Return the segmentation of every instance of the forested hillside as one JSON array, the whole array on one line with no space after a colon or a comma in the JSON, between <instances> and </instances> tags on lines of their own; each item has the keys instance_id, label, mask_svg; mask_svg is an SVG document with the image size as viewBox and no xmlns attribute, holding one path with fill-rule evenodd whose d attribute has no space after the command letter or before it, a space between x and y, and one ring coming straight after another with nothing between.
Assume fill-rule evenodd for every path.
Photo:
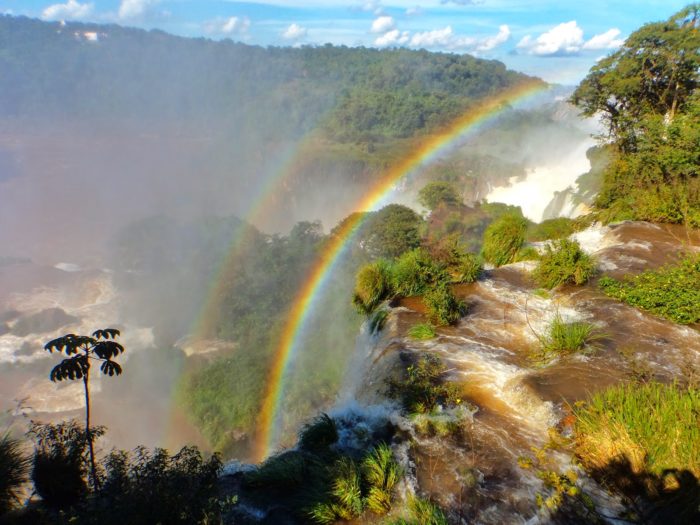
<instances>
[{"instance_id":1,"label":"forested hillside","mask_svg":"<svg viewBox=\"0 0 700 525\"><path fill-rule=\"evenodd\" d=\"M508 69L500 62L477 59L468 55L438 54L421 51L336 47L264 48L231 42L176 37L162 32L78 23L48 23L36 20L2 16L0 26L0 114L13 116L44 115L103 118L128 117L159 119L227 120L237 127L247 122L287 137L307 132L321 120L329 136L342 141L365 140L369 137L407 137L430 130L463 111L474 100L528 78Z\"/></svg>"}]
</instances>

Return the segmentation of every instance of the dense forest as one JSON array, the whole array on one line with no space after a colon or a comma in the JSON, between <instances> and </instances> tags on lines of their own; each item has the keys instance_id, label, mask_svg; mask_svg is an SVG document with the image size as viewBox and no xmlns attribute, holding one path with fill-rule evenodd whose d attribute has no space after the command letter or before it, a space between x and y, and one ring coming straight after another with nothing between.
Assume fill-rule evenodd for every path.
<instances>
[{"instance_id":1,"label":"dense forest","mask_svg":"<svg viewBox=\"0 0 700 525\"><path fill-rule=\"evenodd\" d=\"M440 54L402 49L384 50L331 46L292 48L264 48L231 42L181 38L155 30L145 31L114 26L73 23L50 23L4 15L0 19L0 115L11 116L91 117L96 119L121 118L191 120L201 123L211 119L243 128L261 128L278 134L279 139L306 133L322 122L328 135L339 141L362 141L384 137L395 138L428 132L464 111L474 100L529 78L508 69L500 62L479 59L466 55ZM96 34L96 40L87 38L85 34Z\"/></svg>"}]
</instances>

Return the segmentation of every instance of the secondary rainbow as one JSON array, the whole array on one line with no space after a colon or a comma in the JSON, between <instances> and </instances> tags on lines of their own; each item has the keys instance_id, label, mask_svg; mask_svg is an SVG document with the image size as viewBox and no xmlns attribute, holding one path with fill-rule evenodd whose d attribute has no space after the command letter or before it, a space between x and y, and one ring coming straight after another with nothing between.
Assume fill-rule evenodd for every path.
<instances>
[{"instance_id":1,"label":"secondary rainbow","mask_svg":"<svg viewBox=\"0 0 700 525\"><path fill-rule=\"evenodd\" d=\"M337 261L362 224L363 216L359 215L344 224L322 252L296 296L287 318L273 358L265 389L254 449L254 456L257 461L263 461L274 448L276 422L282 398L285 374L294 355L315 301L322 291ZM355 206L355 211L367 211L376 209L384 204L391 195L395 184L421 166L438 157L480 126L517 104L547 89L547 85L539 81L526 81L480 101L442 131L429 137L413 151L411 155L388 170L381 179Z\"/></svg>"}]
</instances>

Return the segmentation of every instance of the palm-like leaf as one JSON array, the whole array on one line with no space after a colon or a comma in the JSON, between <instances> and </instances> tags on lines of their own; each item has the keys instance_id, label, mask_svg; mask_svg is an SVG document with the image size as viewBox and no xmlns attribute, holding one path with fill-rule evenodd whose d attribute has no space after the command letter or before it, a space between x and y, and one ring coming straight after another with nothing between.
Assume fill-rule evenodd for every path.
<instances>
[{"instance_id":1,"label":"palm-like leaf","mask_svg":"<svg viewBox=\"0 0 700 525\"><path fill-rule=\"evenodd\" d=\"M95 339L114 339L121 335L119 329L109 328L99 329L92 334Z\"/></svg>"},{"instance_id":2,"label":"palm-like leaf","mask_svg":"<svg viewBox=\"0 0 700 525\"><path fill-rule=\"evenodd\" d=\"M88 373L90 365L87 356L83 355L79 355L68 359L65 359L53 368L50 374L50 379L55 382L67 379L73 380L77 379L81 379Z\"/></svg>"},{"instance_id":3,"label":"palm-like leaf","mask_svg":"<svg viewBox=\"0 0 700 525\"><path fill-rule=\"evenodd\" d=\"M119 355L125 351L122 345L114 341L100 341L94 345L93 350L94 354L98 356L99 358L104 360L108 360Z\"/></svg>"},{"instance_id":4,"label":"palm-like leaf","mask_svg":"<svg viewBox=\"0 0 700 525\"><path fill-rule=\"evenodd\" d=\"M101 368L102 373L111 377L115 375L121 375L122 371L121 366L117 363L113 361L107 359L102 363Z\"/></svg>"},{"instance_id":5,"label":"palm-like leaf","mask_svg":"<svg viewBox=\"0 0 700 525\"><path fill-rule=\"evenodd\" d=\"M21 488L27 477L29 462L27 458L23 455L20 442L7 435L0 436L0 516L8 511L16 504L20 501Z\"/></svg>"}]
</instances>

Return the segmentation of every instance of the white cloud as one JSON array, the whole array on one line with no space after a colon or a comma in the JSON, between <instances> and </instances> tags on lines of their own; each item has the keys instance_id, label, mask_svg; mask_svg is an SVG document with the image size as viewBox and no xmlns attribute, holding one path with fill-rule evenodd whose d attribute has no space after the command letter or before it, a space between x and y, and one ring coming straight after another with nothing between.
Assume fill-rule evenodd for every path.
<instances>
[{"instance_id":1,"label":"white cloud","mask_svg":"<svg viewBox=\"0 0 700 525\"><path fill-rule=\"evenodd\" d=\"M510 37L511 33L509 27L506 25L500 25L499 31L496 35L478 40L475 51L480 52L485 52L490 51L507 41Z\"/></svg>"},{"instance_id":2,"label":"white cloud","mask_svg":"<svg viewBox=\"0 0 700 525\"><path fill-rule=\"evenodd\" d=\"M407 16L420 16L424 14L424 10L419 6L413 6L415 7L410 7L406 9L405 14Z\"/></svg>"},{"instance_id":3,"label":"white cloud","mask_svg":"<svg viewBox=\"0 0 700 525\"><path fill-rule=\"evenodd\" d=\"M606 32L594 36L583 45L583 49L590 50L616 49L624 44L624 39L618 38L622 32L616 28L612 28Z\"/></svg>"},{"instance_id":4,"label":"white cloud","mask_svg":"<svg viewBox=\"0 0 700 525\"><path fill-rule=\"evenodd\" d=\"M375 40L375 45L379 47L397 46L404 45L408 43L410 39L409 33L406 31L402 32L396 29L389 31Z\"/></svg>"},{"instance_id":5,"label":"white cloud","mask_svg":"<svg viewBox=\"0 0 700 525\"><path fill-rule=\"evenodd\" d=\"M444 27L446 28L436 30L416 33L412 37L410 43L412 47L424 47L428 48L433 47L448 47L454 39L454 34L451 26Z\"/></svg>"},{"instance_id":6,"label":"white cloud","mask_svg":"<svg viewBox=\"0 0 700 525\"><path fill-rule=\"evenodd\" d=\"M395 23L394 19L390 16L380 16L373 21L371 28L371 33L385 33L395 28Z\"/></svg>"},{"instance_id":7,"label":"white cloud","mask_svg":"<svg viewBox=\"0 0 700 525\"><path fill-rule=\"evenodd\" d=\"M151 7L159 2L161 0L121 0L121 2L118 11L118 17L122 20L128 20L143 17Z\"/></svg>"},{"instance_id":8,"label":"white cloud","mask_svg":"<svg viewBox=\"0 0 700 525\"><path fill-rule=\"evenodd\" d=\"M62 4L54 4L45 8L42 13L42 18L46 20L52 20L75 19L73 20L83 19L91 15L93 11L94 5L91 3L80 3L76 0L67 0L67 2Z\"/></svg>"},{"instance_id":9,"label":"white cloud","mask_svg":"<svg viewBox=\"0 0 700 525\"><path fill-rule=\"evenodd\" d=\"M214 35L225 35L230 36L236 34L242 34L247 32L250 27L250 20L246 17L237 17L233 16L228 18L217 18L204 23L203 28L206 33Z\"/></svg>"},{"instance_id":10,"label":"white cloud","mask_svg":"<svg viewBox=\"0 0 700 525\"><path fill-rule=\"evenodd\" d=\"M529 54L541 56L557 56L578 54L584 45L583 30L578 26L576 21L569 22L560 24L548 31L542 34L533 40L530 35L525 36L517 45L517 48Z\"/></svg>"},{"instance_id":11,"label":"white cloud","mask_svg":"<svg viewBox=\"0 0 700 525\"><path fill-rule=\"evenodd\" d=\"M384 9L379 0L369 0L365 2L352 8L353 10L367 12L371 12L377 16L378 16L384 13Z\"/></svg>"},{"instance_id":12,"label":"white cloud","mask_svg":"<svg viewBox=\"0 0 700 525\"><path fill-rule=\"evenodd\" d=\"M287 40L291 40L296 41L302 39L306 37L308 33L307 29L295 23L293 23L282 33L282 37Z\"/></svg>"}]
</instances>

